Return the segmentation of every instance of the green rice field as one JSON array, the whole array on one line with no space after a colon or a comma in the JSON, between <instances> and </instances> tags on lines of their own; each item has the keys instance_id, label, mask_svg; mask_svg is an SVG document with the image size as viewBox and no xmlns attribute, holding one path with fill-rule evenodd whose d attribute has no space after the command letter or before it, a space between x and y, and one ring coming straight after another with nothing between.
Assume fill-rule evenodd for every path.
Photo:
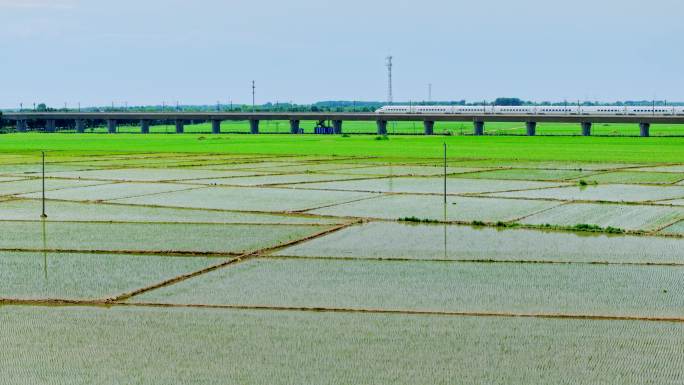
<instances>
[{"instance_id":1,"label":"green rice field","mask_svg":"<svg viewBox=\"0 0 684 385\"><path fill-rule=\"evenodd\" d=\"M377 139L362 123L344 123L348 136L276 135L290 130L286 122L262 124L262 130L274 135L243 135L245 123L224 123L221 130L235 134L211 135L209 125L186 125L187 135L162 135L174 126L153 126L151 135L125 134L139 128L120 126L121 134L6 134L0 141L0 383L23 384L451 384L674 384L683 383L684 339L684 138L664 138L679 127L652 127L655 138L631 138L633 127L595 125L595 132L606 137L577 137L578 126L538 126L539 137L518 136L525 128L507 124L488 124L488 137L472 137L469 124L436 125L435 132L449 131L452 136L393 136ZM414 133L411 123L388 128L399 133ZM41 150L46 154L45 179L42 175Z\"/></svg>"},{"instance_id":2,"label":"green rice field","mask_svg":"<svg viewBox=\"0 0 684 385\"><path fill-rule=\"evenodd\" d=\"M592 128L592 134L600 136L639 136L639 126L634 124L612 123L610 124L595 124ZM488 135L526 135L526 127L524 122L486 122L484 132ZM580 124L561 123L539 123L536 128L537 135L581 135ZM472 122L436 122L434 128L435 134L471 135L473 130ZM423 122L389 122L387 128L389 134L407 134L418 135L424 132ZM373 134L377 132L376 122L371 121L344 121L343 126L343 132L354 134ZM259 128L260 132L272 134L286 134L290 132L289 121L261 121ZM651 128L651 135L658 136L667 136L682 135L682 126L674 124L654 124ZM221 133L250 133L249 122L245 121L221 121ZM193 133L210 134L212 129L211 122L206 123L192 123L184 125L184 132ZM151 133L166 134L175 133L176 127L174 121L167 124L154 125L149 128ZM140 127L135 124L117 126L117 133L140 133ZM300 128L306 133L313 133L316 121L300 121ZM86 132L97 133L107 133L107 128L103 126L86 129ZM74 132L68 130L64 132Z\"/></svg>"}]
</instances>

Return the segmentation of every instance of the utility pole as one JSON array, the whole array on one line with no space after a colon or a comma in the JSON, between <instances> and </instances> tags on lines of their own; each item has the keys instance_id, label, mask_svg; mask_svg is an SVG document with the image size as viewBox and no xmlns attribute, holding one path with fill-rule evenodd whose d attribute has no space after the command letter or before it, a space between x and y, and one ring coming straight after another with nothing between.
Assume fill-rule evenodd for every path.
<instances>
[{"instance_id":1,"label":"utility pole","mask_svg":"<svg viewBox=\"0 0 684 385\"><path fill-rule=\"evenodd\" d=\"M42 211L41 218L45 219L46 218L47 218L45 206L45 153L43 150L42 155Z\"/></svg>"},{"instance_id":2,"label":"utility pole","mask_svg":"<svg viewBox=\"0 0 684 385\"><path fill-rule=\"evenodd\" d=\"M445 141L443 145L444 147L444 203L446 206L447 200L447 145Z\"/></svg>"},{"instance_id":3,"label":"utility pole","mask_svg":"<svg viewBox=\"0 0 684 385\"><path fill-rule=\"evenodd\" d=\"M392 81L392 72L393 62L392 64L393 57L391 56L387 56L386 61L386 65L388 73L388 94L387 101L390 106L393 102L393 98Z\"/></svg>"},{"instance_id":4,"label":"utility pole","mask_svg":"<svg viewBox=\"0 0 684 385\"><path fill-rule=\"evenodd\" d=\"M255 82L253 79L252 84L252 111L254 114L255 110Z\"/></svg>"},{"instance_id":5,"label":"utility pole","mask_svg":"<svg viewBox=\"0 0 684 385\"><path fill-rule=\"evenodd\" d=\"M429 83L428 86L428 102L431 103L432 101L432 83Z\"/></svg>"}]
</instances>

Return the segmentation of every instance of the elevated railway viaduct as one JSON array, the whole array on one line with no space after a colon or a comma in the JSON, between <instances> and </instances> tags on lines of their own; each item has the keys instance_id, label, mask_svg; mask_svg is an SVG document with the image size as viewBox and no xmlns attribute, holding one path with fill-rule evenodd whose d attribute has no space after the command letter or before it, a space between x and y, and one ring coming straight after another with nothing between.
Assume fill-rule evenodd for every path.
<instances>
[{"instance_id":1,"label":"elevated railway viaduct","mask_svg":"<svg viewBox=\"0 0 684 385\"><path fill-rule=\"evenodd\" d=\"M576 123L582 135L590 136L593 124L612 123L624 123L640 125L640 136L649 137L651 124L684 124L684 116L662 115L590 115L511 114L433 114L417 113L413 114L345 113L324 112L310 113L288 112L225 113L215 112L91 112L87 113L73 112L9 112L3 114L2 119L15 123L17 132L28 131L30 121L32 126L40 124L45 132L56 132L59 124L73 126L78 133L85 132L86 122L106 122L107 132L116 133L118 124L134 122L139 125L141 134L148 133L151 122L168 121L174 122L176 133L183 133L185 123L203 121L212 123L212 133L219 134L221 121L249 121L251 134L259 134L259 122L271 120L289 121L291 133L301 133L300 122L307 121L331 122L330 133L339 134L343 133L343 122L348 121L376 121L378 135L387 135L388 122L399 121L423 122L424 134L433 135L435 122L473 122L473 135L485 135L485 122L516 122L525 123L527 135L535 135L537 123Z\"/></svg>"}]
</instances>

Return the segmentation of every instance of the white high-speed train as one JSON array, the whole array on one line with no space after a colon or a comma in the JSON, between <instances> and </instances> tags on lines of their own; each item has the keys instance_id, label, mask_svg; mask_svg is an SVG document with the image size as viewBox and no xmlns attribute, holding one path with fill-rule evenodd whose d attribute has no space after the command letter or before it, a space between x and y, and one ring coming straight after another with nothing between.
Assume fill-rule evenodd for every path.
<instances>
[{"instance_id":1,"label":"white high-speed train","mask_svg":"<svg viewBox=\"0 0 684 385\"><path fill-rule=\"evenodd\" d=\"M684 116L684 106L576 106L487 106L483 105L477 106L408 106L395 105L391 106L384 106L375 111L377 114L477 114L528 115L532 114L545 115L641 115Z\"/></svg>"}]
</instances>

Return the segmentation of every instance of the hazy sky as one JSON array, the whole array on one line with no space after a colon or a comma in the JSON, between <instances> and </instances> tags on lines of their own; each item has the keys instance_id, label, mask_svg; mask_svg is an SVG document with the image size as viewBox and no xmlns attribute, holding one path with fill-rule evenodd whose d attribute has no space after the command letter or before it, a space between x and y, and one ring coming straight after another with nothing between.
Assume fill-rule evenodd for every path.
<instances>
[{"instance_id":1,"label":"hazy sky","mask_svg":"<svg viewBox=\"0 0 684 385\"><path fill-rule=\"evenodd\" d=\"M55 107L80 102L84 105L124 104L180 103L251 102L250 80L257 81L257 103L280 100L304 103L321 100L386 100L385 56L394 55L394 100L426 100L428 83L433 83L433 100L479 100L511 95L532 100L570 100L663 99L684 101L684 2L680 0L586 0L564 1L542 0L412 0L337 0L222 0L0 0L0 107L13 107L43 101Z\"/></svg>"}]
</instances>

